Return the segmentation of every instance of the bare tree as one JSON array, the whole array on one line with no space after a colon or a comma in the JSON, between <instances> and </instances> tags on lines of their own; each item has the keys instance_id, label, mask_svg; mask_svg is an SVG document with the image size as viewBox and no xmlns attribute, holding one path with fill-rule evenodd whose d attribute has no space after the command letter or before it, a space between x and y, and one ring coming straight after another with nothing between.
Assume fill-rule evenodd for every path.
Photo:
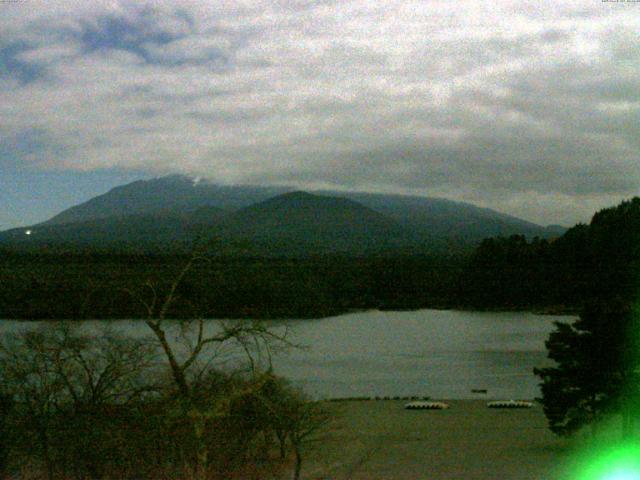
<instances>
[{"instance_id":1,"label":"bare tree","mask_svg":"<svg viewBox=\"0 0 640 480\"><path fill-rule=\"evenodd\" d=\"M226 346L237 347L242 352L252 374L256 374L259 360L264 357L270 365L272 348L286 347L290 345L286 338L286 328L279 332L270 328L264 321L220 321L215 323L215 328L207 329L205 318L200 315L194 315L194 319L181 321L179 331L183 344L171 343L168 338L169 328L167 316L179 297L179 289L185 278L193 269L196 263L209 261L199 253L194 253L177 274L169 286L166 293L162 295L152 281L147 281L139 292L127 290L130 296L142 305L146 314L144 320L156 339L168 363L173 381L175 385L186 415L190 419L197 447L195 469L197 478L204 478L209 468L208 448L206 440L206 429L216 420L226 415L229 411L230 399L227 395L216 398L208 398L208 405L203 405L198 401L197 380L202 373L211 366L216 357L216 352ZM235 393L239 396L246 394L244 390ZM209 355L208 361L204 360Z\"/></svg>"},{"instance_id":2,"label":"bare tree","mask_svg":"<svg viewBox=\"0 0 640 480\"><path fill-rule=\"evenodd\" d=\"M259 392L262 403L268 413L270 426L278 439L280 457L283 461L287 453L287 445L289 445L294 455L295 460L294 465L293 479L298 480L300 477L305 449L322 438L321 434L327 429L333 418L322 403L309 400L302 392L295 389L284 379L268 373Z\"/></svg>"},{"instance_id":3,"label":"bare tree","mask_svg":"<svg viewBox=\"0 0 640 480\"><path fill-rule=\"evenodd\" d=\"M332 420L331 416L321 403L305 400L304 397L299 397L297 402L294 402L294 408L289 413L290 428L289 435L295 459L293 478L295 480L299 480L303 461L303 454L306 447L319 440L319 434L323 432Z\"/></svg>"},{"instance_id":4,"label":"bare tree","mask_svg":"<svg viewBox=\"0 0 640 480\"><path fill-rule=\"evenodd\" d=\"M101 478L101 461L97 440L89 441L85 435L96 431L99 419L107 406L129 404L155 388L148 383L148 370L153 364L155 346L139 340L117 337L105 329L100 336L80 333L79 326L57 321L37 329L5 337L0 344L0 372L7 391L16 403L12 413L14 427L21 433L28 445L35 439L38 455L50 480L55 476L56 465L61 466L61 456L75 447L75 458L81 460L90 478ZM77 442L61 441L68 432Z\"/></svg>"},{"instance_id":5,"label":"bare tree","mask_svg":"<svg viewBox=\"0 0 640 480\"><path fill-rule=\"evenodd\" d=\"M3 339L0 349L0 371L9 391L22 412L15 423L15 429L33 434L34 448L42 462L49 480L54 479L54 462L51 443L53 424L58 407L62 403L64 396L64 385L52 367L47 354L49 349L47 339L44 332L26 332L21 335Z\"/></svg>"}]
</instances>

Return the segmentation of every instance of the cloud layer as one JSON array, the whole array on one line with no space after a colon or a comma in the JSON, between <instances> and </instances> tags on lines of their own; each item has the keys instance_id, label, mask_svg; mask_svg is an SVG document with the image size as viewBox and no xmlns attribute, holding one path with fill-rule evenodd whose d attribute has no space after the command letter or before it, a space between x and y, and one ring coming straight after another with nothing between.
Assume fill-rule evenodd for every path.
<instances>
[{"instance_id":1,"label":"cloud layer","mask_svg":"<svg viewBox=\"0 0 640 480\"><path fill-rule=\"evenodd\" d=\"M194 1L172 2L23 2L0 4L0 167L94 171L115 168L156 173L183 172L227 183L273 183L438 195L477 203L542 223L586 221L593 210L640 192L640 3L534 1L458 2L424 1Z\"/></svg>"}]
</instances>

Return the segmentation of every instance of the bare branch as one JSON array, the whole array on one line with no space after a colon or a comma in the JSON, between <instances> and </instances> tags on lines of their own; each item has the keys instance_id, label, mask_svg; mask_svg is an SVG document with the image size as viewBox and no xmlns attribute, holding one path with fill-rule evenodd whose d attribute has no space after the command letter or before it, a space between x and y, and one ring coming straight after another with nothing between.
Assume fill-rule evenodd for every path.
<instances>
[{"instance_id":1,"label":"bare branch","mask_svg":"<svg viewBox=\"0 0 640 480\"><path fill-rule=\"evenodd\" d=\"M190 271L195 261L201 258L201 257L198 253L194 253L179 273L172 283L168 294L160 309L158 316L158 320L160 321L164 320L169 309L174 301L175 294L177 289L182 282L187 273Z\"/></svg>"}]
</instances>

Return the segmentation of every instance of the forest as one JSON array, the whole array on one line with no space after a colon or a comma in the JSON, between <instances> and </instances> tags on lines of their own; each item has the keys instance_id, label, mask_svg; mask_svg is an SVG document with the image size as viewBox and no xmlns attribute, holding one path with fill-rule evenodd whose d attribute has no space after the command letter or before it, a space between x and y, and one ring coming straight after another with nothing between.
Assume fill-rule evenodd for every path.
<instances>
[{"instance_id":1,"label":"forest","mask_svg":"<svg viewBox=\"0 0 640 480\"><path fill-rule=\"evenodd\" d=\"M209 250L198 251L192 270L180 285L179 294L169 313L174 318L317 318L356 310L377 309L397 310L427 308L448 308L502 310L532 310L553 313L578 312L587 298L610 291L629 296L636 292L640 242L640 197L596 213L589 224L578 224L556 239L527 238L522 235L484 239L472 253L433 254L385 253L358 256L333 254L299 256L263 257L237 254L231 255ZM27 319L139 318L145 314L138 303L131 300L131 293L145 291L145 285L151 282L161 291L193 255L185 254L139 254L108 252L25 252L6 249L0 253L0 319Z\"/></svg>"},{"instance_id":2,"label":"forest","mask_svg":"<svg viewBox=\"0 0 640 480\"><path fill-rule=\"evenodd\" d=\"M477 308L521 308L534 307L567 309L575 311L581 308L587 300L596 297L606 298L619 297L630 301L637 294L640 259L640 198L636 197L617 206L601 210L595 214L588 225L578 224L553 241L534 239L528 242L522 235L484 240L476 250L464 270L464 284L462 288L468 305Z\"/></svg>"},{"instance_id":3,"label":"forest","mask_svg":"<svg viewBox=\"0 0 640 480\"><path fill-rule=\"evenodd\" d=\"M191 272L180 286L178 297L169 314L174 318L188 318L196 316L211 318L315 318L333 315L353 310L379 309L413 309L428 306L446 306L460 265L460 259L447 259L424 256L368 257L325 256L304 258L219 257L205 254L198 257ZM185 255L46 254L17 254L5 252L0 270L0 318L40 319L139 318L145 313L139 304L131 300L131 291L145 290L145 283L152 282L161 292L191 256Z\"/></svg>"}]
</instances>

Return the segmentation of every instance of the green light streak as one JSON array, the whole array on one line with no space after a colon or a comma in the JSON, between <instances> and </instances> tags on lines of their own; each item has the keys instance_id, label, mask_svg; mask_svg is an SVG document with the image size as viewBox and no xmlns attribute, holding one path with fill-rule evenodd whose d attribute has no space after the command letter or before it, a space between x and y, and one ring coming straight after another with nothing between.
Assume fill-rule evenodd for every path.
<instances>
[{"instance_id":1,"label":"green light streak","mask_svg":"<svg viewBox=\"0 0 640 480\"><path fill-rule=\"evenodd\" d=\"M623 443L616 446L594 451L587 455L579 470L576 480L640 480L640 444L636 443Z\"/></svg>"}]
</instances>

